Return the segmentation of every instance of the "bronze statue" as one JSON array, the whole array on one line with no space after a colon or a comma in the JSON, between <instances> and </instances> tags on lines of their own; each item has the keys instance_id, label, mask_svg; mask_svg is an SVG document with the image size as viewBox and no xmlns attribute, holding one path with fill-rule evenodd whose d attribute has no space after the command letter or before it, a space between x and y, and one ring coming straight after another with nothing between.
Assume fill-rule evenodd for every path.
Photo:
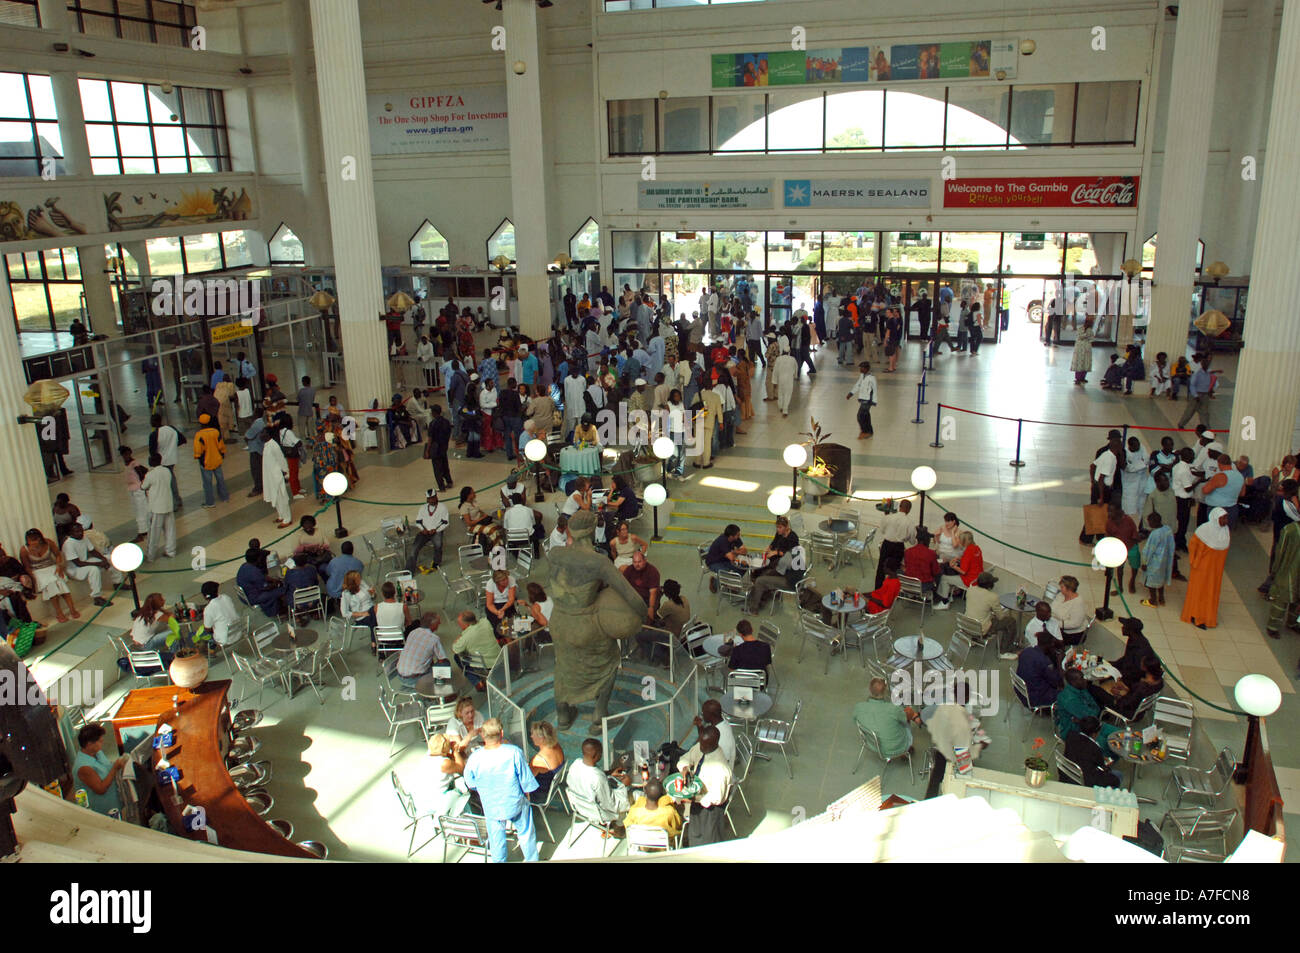
<instances>
[{"instance_id":1,"label":"bronze statue","mask_svg":"<svg viewBox=\"0 0 1300 953\"><path fill-rule=\"evenodd\" d=\"M595 518L589 510L581 510L570 518L568 528L574 542L570 546L553 548L550 553L551 578L548 590L555 603L549 627L555 648L554 694L559 729L568 729L577 717L576 705L590 699L596 700L592 733L599 731L601 719L608 715L608 704L622 656L618 640L630 638L640 631L646 610L645 602L609 559L592 548Z\"/></svg>"}]
</instances>

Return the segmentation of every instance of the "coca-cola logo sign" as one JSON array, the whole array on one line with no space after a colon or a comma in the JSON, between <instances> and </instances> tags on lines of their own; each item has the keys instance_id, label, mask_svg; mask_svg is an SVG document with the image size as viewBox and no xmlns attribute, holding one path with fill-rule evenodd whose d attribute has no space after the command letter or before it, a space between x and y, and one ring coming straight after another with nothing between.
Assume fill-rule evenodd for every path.
<instances>
[{"instance_id":1,"label":"coca-cola logo sign","mask_svg":"<svg viewBox=\"0 0 1300 953\"><path fill-rule=\"evenodd\" d=\"M1131 209L1137 206L1139 176L1061 176L1055 177L980 178L960 178L945 181L944 206L950 208L1070 208Z\"/></svg>"}]
</instances>

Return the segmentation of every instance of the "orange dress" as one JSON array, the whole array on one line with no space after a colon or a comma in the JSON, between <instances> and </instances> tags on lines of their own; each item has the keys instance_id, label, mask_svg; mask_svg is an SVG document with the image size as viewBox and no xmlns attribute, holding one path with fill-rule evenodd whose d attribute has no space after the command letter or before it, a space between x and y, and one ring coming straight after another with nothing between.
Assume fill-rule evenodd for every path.
<instances>
[{"instance_id":1,"label":"orange dress","mask_svg":"<svg viewBox=\"0 0 1300 953\"><path fill-rule=\"evenodd\" d=\"M1190 568L1185 600L1180 618L1185 622L1213 627L1217 626L1217 615L1222 580L1228 549L1216 550L1207 545L1198 537L1193 535L1188 541Z\"/></svg>"}]
</instances>

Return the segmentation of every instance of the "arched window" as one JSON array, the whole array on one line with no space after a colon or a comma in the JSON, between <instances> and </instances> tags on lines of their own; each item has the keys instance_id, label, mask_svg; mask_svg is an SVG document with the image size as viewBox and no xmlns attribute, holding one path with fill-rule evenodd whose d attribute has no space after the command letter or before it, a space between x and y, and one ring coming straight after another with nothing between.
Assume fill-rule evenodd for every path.
<instances>
[{"instance_id":1,"label":"arched window","mask_svg":"<svg viewBox=\"0 0 1300 953\"><path fill-rule=\"evenodd\" d=\"M1141 260L1143 271L1149 278L1153 273L1156 253L1158 235L1154 234L1143 243ZM1202 272L1205 243L1198 238L1195 263L1195 270L1198 275Z\"/></svg>"},{"instance_id":2,"label":"arched window","mask_svg":"<svg viewBox=\"0 0 1300 953\"><path fill-rule=\"evenodd\" d=\"M600 253L599 227L595 219L589 217L578 231L571 237L569 245L569 255L575 264L580 265L595 264L599 262Z\"/></svg>"},{"instance_id":3,"label":"arched window","mask_svg":"<svg viewBox=\"0 0 1300 953\"><path fill-rule=\"evenodd\" d=\"M269 249L269 265L304 265L306 261L302 242L290 228L282 221L268 243Z\"/></svg>"},{"instance_id":4,"label":"arched window","mask_svg":"<svg viewBox=\"0 0 1300 953\"><path fill-rule=\"evenodd\" d=\"M487 241L487 259L489 264L500 255L508 258L510 267L516 265L515 229L510 220L506 217L500 224Z\"/></svg>"},{"instance_id":5,"label":"arched window","mask_svg":"<svg viewBox=\"0 0 1300 953\"><path fill-rule=\"evenodd\" d=\"M410 263L414 266L429 266L446 269L450 264L449 245L446 238L426 219L412 237L409 242Z\"/></svg>"}]
</instances>

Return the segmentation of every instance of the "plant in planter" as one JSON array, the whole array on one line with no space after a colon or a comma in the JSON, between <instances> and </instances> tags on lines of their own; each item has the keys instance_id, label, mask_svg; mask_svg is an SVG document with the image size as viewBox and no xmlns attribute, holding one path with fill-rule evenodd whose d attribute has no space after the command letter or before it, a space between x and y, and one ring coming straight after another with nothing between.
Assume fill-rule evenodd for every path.
<instances>
[{"instance_id":1,"label":"plant in planter","mask_svg":"<svg viewBox=\"0 0 1300 953\"><path fill-rule=\"evenodd\" d=\"M1046 759L1035 754L1025 759L1025 779L1028 786L1039 787L1045 782L1049 765ZM1045 745L1045 738L1039 737L1034 739L1031 748L1035 753Z\"/></svg>"},{"instance_id":2,"label":"plant in planter","mask_svg":"<svg viewBox=\"0 0 1300 953\"><path fill-rule=\"evenodd\" d=\"M200 629L192 638L189 645L184 645L177 650L169 669L169 674L173 683L179 687L193 689L204 682L208 673L207 650L206 644L212 637L204 630ZM169 649L181 641L179 627L174 625L165 642Z\"/></svg>"},{"instance_id":3,"label":"plant in planter","mask_svg":"<svg viewBox=\"0 0 1300 953\"><path fill-rule=\"evenodd\" d=\"M804 477L804 491L807 496L818 497L825 495L829 490L830 480L834 473L834 468L827 464L819 455L819 448L831 435L827 432L823 432L820 424L814 418L810 418L810 431L801 433L798 435L808 438L810 463L801 470Z\"/></svg>"}]
</instances>

